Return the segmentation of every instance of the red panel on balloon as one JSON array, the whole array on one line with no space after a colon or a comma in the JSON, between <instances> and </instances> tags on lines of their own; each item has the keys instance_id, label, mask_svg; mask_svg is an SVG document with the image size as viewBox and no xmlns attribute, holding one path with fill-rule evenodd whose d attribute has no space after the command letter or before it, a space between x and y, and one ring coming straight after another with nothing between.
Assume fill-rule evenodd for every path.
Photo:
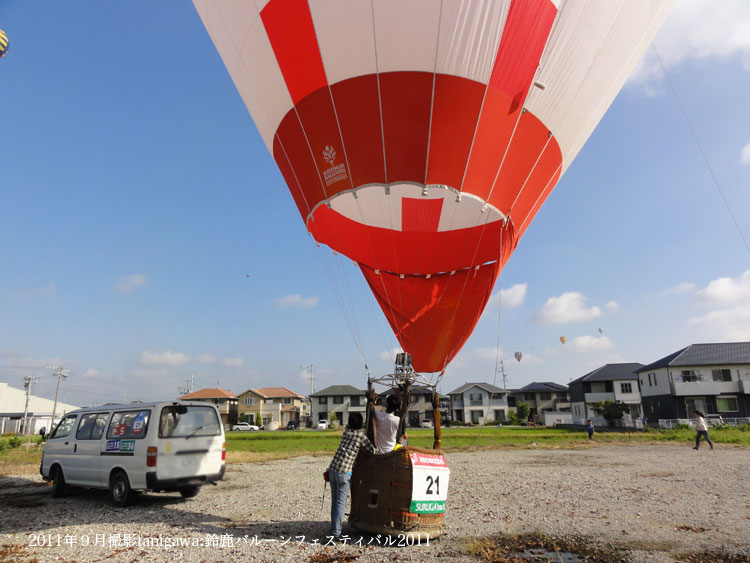
<instances>
[{"instance_id":1,"label":"red panel on balloon","mask_svg":"<svg viewBox=\"0 0 750 563\"><path fill-rule=\"evenodd\" d=\"M261 10L261 17L281 71L294 104L296 104L306 96L327 84L326 76L309 7L307 0L272 0Z\"/></svg>"},{"instance_id":2,"label":"red panel on balloon","mask_svg":"<svg viewBox=\"0 0 750 563\"><path fill-rule=\"evenodd\" d=\"M361 265L361 269L403 349L412 355L414 369L419 372L441 372L458 352L470 335L488 301L497 276L499 263L484 265L477 270L470 269L458 271L454 274L440 274L427 278L420 276L407 276L402 279L398 276L381 272L377 274L371 269Z\"/></svg>"}]
</instances>

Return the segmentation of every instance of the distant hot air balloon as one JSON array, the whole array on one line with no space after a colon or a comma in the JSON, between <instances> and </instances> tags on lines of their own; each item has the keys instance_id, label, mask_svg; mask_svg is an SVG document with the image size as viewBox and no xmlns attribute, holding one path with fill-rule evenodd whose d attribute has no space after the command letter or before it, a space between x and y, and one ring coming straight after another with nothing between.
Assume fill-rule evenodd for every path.
<instances>
[{"instance_id":1,"label":"distant hot air balloon","mask_svg":"<svg viewBox=\"0 0 750 563\"><path fill-rule=\"evenodd\" d=\"M0 29L0 58L6 55L9 47L9 41L7 36L4 31Z\"/></svg>"},{"instance_id":2,"label":"distant hot air balloon","mask_svg":"<svg viewBox=\"0 0 750 563\"><path fill-rule=\"evenodd\" d=\"M567 337L563 336L562 335L559 339L562 344L565 344L567 340Z\"/></svg>"},{"instance_id":3,"label":"distant hot air balloon","mask_svg":"<svg viewBox=\"0 0 750 563\"><path fill-rule=\"evenodd\" d=\"M193 1L281 173L312 238L357 262L405 352L410 353L417 372L441 372L465 343L477 322L499 274L537 212L598 123L666 17L673 1L585 0L467 0L447 2L276 0L221 2Z\"/></svg>"},{"instance_id":4,"label":"distant hot air balloon","mask_svg":"<svg viewBox=\"0 0 750 563\"><path fill-rule=\"evenodd\" d=\"M602 328L598 328L598 332L601 334L603 333L604 329Z\"/></svg>"},{"instance_id":5,"label":"distant hot air balloon","mask_svg":"<svg viewBox=\"0 0 750 563\"><path fill-rule=\"evenodd\" d=\"M523 355L520 351L516 351L518 352L515 352L514 356L517 361L520 362L523 356Z\"/></svg>"}]
</instances>

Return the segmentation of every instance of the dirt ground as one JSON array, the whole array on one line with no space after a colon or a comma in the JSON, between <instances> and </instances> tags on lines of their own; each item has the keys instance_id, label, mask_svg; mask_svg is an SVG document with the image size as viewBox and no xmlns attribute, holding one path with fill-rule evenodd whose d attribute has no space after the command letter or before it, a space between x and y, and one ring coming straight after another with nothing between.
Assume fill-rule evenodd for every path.
<instances>
[{"instance_id":1,"label":"dirt ground","mask_svg":"<svg viewBox=\"0 0 750 563\"><path fill-rule=\"evenodd\" d=\"M714 450L693 451L689 445L653 445L604 445L571 450L526 448L447 454L451 472L443 537L412 546L398 546L399 540L373 536L345 527L349 542L328 546L330 492L323 498L322 474L330 458L309 456L263 463L229 465L225 479L215 487L206 485L194 499L184 500L176 494L140 494L130 506L119 510L110 505L105 491L75 491L66 498L54 499L38 475L0 477L0 562L23 561L287 561L426 561L440 560L477 561L470 548L473 539L530 533L563 540L574 538L578 545L608 546L623 550L625 560L637 562L700 561L750 561L750 449L720 445Z\"/></svg>"}]
</instances>

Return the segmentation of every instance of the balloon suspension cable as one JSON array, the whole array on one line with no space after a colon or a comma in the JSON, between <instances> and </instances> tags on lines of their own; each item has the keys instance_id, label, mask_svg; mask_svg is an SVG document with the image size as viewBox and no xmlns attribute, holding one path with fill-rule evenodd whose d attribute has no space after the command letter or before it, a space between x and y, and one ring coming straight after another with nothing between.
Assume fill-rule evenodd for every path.
<instances>
[{"instance_id":1,"label":"balloon suspension cable","mask_svg":"<svg viewBox=\"0 0 750 563\"><path fill-rule=\"evenodd\" d=\"M433 384L430 379L426 374L422 374L415 372L412 366L412 358L411 354L403 353L397 353L394 372L380 377L368 378L368 382L375 383L396 389L402 389L406 386L416 385L435 389L441 377Z\"/></svg>"}]
</instances>

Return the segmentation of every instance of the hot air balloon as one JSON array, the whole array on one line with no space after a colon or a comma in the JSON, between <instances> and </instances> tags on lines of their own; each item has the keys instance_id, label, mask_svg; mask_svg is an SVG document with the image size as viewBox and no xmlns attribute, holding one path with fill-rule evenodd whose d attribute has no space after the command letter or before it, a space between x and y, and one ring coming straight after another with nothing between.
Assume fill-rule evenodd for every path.
<instances>
[{"instance_id":1,"label":"hot air balloon","mask_svg":"<svg viewBox=\"0 0 750 563\"><path fill-rule=\"evenodd\" d=\"M393 0L259 0L255 2L193 1L287 184L312 238L356 261L404 350L412 355L415 371L441 372L466 342L489 298L498 274L548 195L578 153L665 18L673 0L643 2L587 0L563 3L558 0L473 0L437 2L400 2Z\"/></svg>"},{"instance_id":2,"label":"hot air balloon","mask_svg":"<svg viewBox=\"0 0 750 563\"><path fill-rule=\"evenodd\" d=\"M442 373L467 340L477 322L499 274L542 204L588 138L666 17L673 0L635 2L628 0L480 0L403 2L396 0L268 0L221 2L194 0L195 6L287 184L302 219L313 239L356 261L410 362L397 363L396 373ZM373 499L356 500L352 490L352 520L362 525L360 509ZM409 504L387 514L415 514ZM435 422L435 448L439 447L439 423ZM429 515L420 514L420 526L428 526ZM413 520L403 525L413 531Z\"/></svg>"},{"instance_id":3,"label":"hot air balloon","mask_svg":"<svg viewBox=\"0 0 750 563\"><path fill-rule=\"evenodd\" d=\"M4 31L0 29L0 59L7 54L9 46L9 41L7 36Z\"/></svg>"},{"instance_id":4,"label":"hot air balloon","mask_svg":"<svg viewBox=\"0 0 750 563\"><path fill-rule=\"evenodd\" d=\"M523 356L523 355L520 351L516 351L518 352L515 352L514 356L517 361L520 362Z\"/></svg>"},{"instance_id":5,"label":"hot air balloon","mask_svg":"<svg viewBox=\"0 0 750 563\"><path fill-rule=\"evenodd\" d=\"M565 344L567 340L567 337L563 336L562 335L559 339L562 344Z\"/></svg>"},{"instance_id":6,"label":"hot air balloon","mask_svg":"<svg viewBox=\"0 0 750 563\"><path fill-rule=\"evenodd\" d=\"M603 333L604 329L602 328L598 328L598 332L601 334Z\"/></svg>"}]
</instances>

